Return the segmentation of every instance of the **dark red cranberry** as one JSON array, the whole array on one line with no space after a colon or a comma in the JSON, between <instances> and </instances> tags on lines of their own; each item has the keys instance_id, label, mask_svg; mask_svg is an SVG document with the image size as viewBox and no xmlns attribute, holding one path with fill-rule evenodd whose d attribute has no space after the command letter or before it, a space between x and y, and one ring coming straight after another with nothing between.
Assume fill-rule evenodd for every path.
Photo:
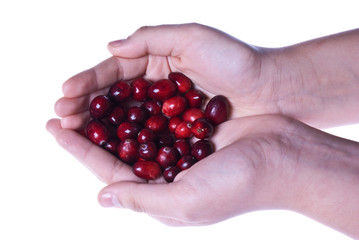
<instances>
[{"instance_id":1,"label":"dark red cranberry","mask_svg":"<svg viewBox=\"0 0 359 240\"><path fill-rule=\"evenodd\" d=\"M177 91L180 93L184 93L191 89L192 85L192 81L186 76L183 74L179 72L172 72L168 75L168 79L169 79L175 82L177 86Z\"/></svg>"},{"instance_id":2,"label":"dark red cranberry","mask_svg":"<svg viewBox=\"0 0 359 240\"><path fill-rule=\"evenodd\" d=\"M153 83L148 89L148 95L151 99L161 101L163 101L175 95L176 91L176 86L174 82L170 80L166 79L162 79Z\"/></svg>"},{"instance_id":3,"label":"dark red cranberry","mask_svg":"<svg viewBox=\"0 0 359 240\"><path fill-rule=\"evenodd\" d=\"M132 88L128 82L126 81L120 80L122 81L119 81L113 85L111 87L109 90L108 95L112 101L119 103L130 97L132 93Z\"/></svg>"},{"instance_id":4,"label":"dark red cranberry","mask_svg":"<svg viewBox=\"0 0 359 240\"><path fill-rule=\"evenodd\" d=\"M113 108L113 109L110 113L108 117L108 121L111 125L116 126L120 125L125 119L125 112L124 108L120 106L117 106Z\"/></svg>"},{"instance_id":5,"label":"dark red cranberry","mask_svg":"<svg viewBox=\"0 0 359 240\"><path fill-rule=\"evenodd\" d=\"M109 138L111 139L107 140L105 144L103 145L104 149L105 149L111 153L115 155L119 154L118 153L118 147L121 141L117 138Z\"/></svg>"},{"instance_id":6,"label":"dark red cranberry","mask_svg":"<svg viewBox=\"0 0 359 240\"><path fill-rule=\"evenodd\" d=\"M112 105L110 99L106 96L102 95L98 95L100 96L97 96L91 101L89 109L90 113L90 116L97 119L101 119L107 116L109 113L111 109Z\"/></svg>"},{"instance_id":7,"label":"dark red cranberry","mask_svg":"<svg viewBox=\"0 0 359 240\"><path fill-rule=\"evenodd\" d=\"M145 123L145 127L150 129L156 133L162 132L167 129L168 121L168 120L165 116L161 115L157 115L149 117Z\"/></svg>"},{"instance_id":8,"label":"dark red cranberry","mask_svg":"<svg viewBox=\"0 0 359 240\"><path fill-rule=\"evenodd\" d=\"M137 161L138 155L138 150L139 146L138 142L134 139L132 139L128 138L120 142L119 146L118 147L118 155L120 159L124 162L128 164L132 164Z\"/></svg>"},{"instance_id":9,"label":"dark red cranberry","mask_svg":"<svg viewBox=\"0 0 359 240\"><path fill-rule=\"evenodd\" d=\"M169 183L174 181L175 178L180 171L176 166L170 166L168 167L164 170L162 176L163 174L164 179Z\"/></svg>"},{"instance_id":10,"label":"dark red cranberry","mask_svg":"<svg viewBox=\"0 0 359 240\"><path fill-rule=\"evenodd\" d=\"M178 151L181 156L190 155L191 153L191 145L188 139L179 139L174 143L173 147Z\"/></svg>"},{"instance_id":11,"label":"dark red cranberry","mask_svg":"<svg viewBox=\"0 0 359 240\"><path fill-rule=\"evenodd\" d=\"M170 117L168 124L168 128L171 133L174 133L176 128L182 121L182 119L180 117L176 116L171 118Z\"/></svg>"},{"instance_id":12,"label":"dark red cranberry","mask_svg":"<svg viewBox=\"0 0 359 240\"><path fill-rule=\"evenodd\" d=\"M174 148L170 147L163 147L159 149L157 155L156 160L164 170L166 168L169 166L175 166L179 158L178 152Z\"/></svg>"},{"instance_id":13,"label":"dark red cranberry","mask_svg":"<svg viewBox=\"0 0 359 240\"><path fill-rule=\"evenodd\" d=\"M89 139L89 140L98 145L104 145L109 138L110 136L110 132L108 128L99 120L93 119L87 125L86 130L86 134Z\"/></svg>"},{"instance_id":14,"label":"dark red cranberry","mask_svg":"<svg viewBox=\"0 0 359 240\"><path fill-rule=\"evenodd\" d=\"M187 103L185 98L181 96L175 96L173 97L168 99L163 102L162 109L163 114L170 117L176 116L180 114L186 109Z\"/></svg>"},{"instance_id":15,"label":"dark red cranberry","mask_svg":"<svg viewBox=\"0 0 359 240\"><path fill-rule=\"evenodd\" d=\"M190 138L192 136L191 127L192 127L190 123L182 121L176 128L175 131L175 136L177 139L181 139Z\"/></svg>"},{"instance_id":16,"label":"dark red cranberry","mask_svg":"<svg viewBox=\"0 0 359 240\"><path fill-rule=\"evenodd\" d=\"M133 90L133 94L132 96L134 100L141 102L143 102L147 100L147 91L151 84L150 82L142 78L138 78L134 80L133 80L131 84Z\"/></svg>"},{"instance_id":17,"label":"dark red cranberry","mask_svg":"<svg viewBox=\"0 0 359 240\"><path fill-rule=\"evenodd\" d=\"M140 157L147 160L154 160L156 158L157 154L157 149L156 144L152 141L151 141L144 143L140 144L139 149L139 157Z\"/></svg>"},{"instance_id":18,"label":"dark red cranberry","mask_svg":"<svg viewBox=\"0 0 359 240\"><path fill-rule=\"evenodd\" d=\"M127 121L131 122L135 122L139 124L143 124L146 120L147 115L146 110L141 107L136 106L132 106L134 107L129 108L127 112Z\"/></svg>"},{"instance_id":19,"label":"dark red cranberry","mask_svg":"<svg viewBox=\"0 0 359 240\"><path fill-rule=\"evenodd\" d=\"M141 129L139 125L137 123L131 122L124 122L120 124L117 129L117 135L120 140L124 140L127 138L131 138L136 139Z\"/></svg>"},{"instance_id":20,"label":"dark red cranberry","mask_svg":"<svg viewBox=\"0 0 359 240\"><path fill-rule=\"evenodd\" d=\"M147 112L149 116L152 116L161 114L162 105L159 101L151 100L150 100L143 103L142 106Z\"/></svg>"},{"instance_id":21,"label":"dark red cranberry","mask_svg":"<svg viewBox=\"0 0 359 240\"><path fill-rule=\"evenodd\" d=\"M182 120L187 122L192 123L197 119L200 118L204 118L205 116L204 112L200 109L196 108L190 108L184 112L182 116Z\"/></svg>"},{"instance_id":22,"label":"dark red cranberry","mask_svg":"<svg viewBox=\"0 0 359 240\"><path fill-rule=\"evenodd\" d=\"M152 161L140 160L142 161L138 161L132 166L132 170L135 175L143 179L150 180L154 180L160 177L162 173L162 172L161 168L157 162Z\"/></svg>"},{"instance_id":23,"label":"dark red cranberry","mask_svg":"<svg viewBox=\"0 0 359 240\"><path fill-rule=\"evenodd\" d=\"M213 126L207 119L203 118L198 118L200 119L196 119L192 124L192 126L191 131L194 136L199 139L205 139L211 137L213 134Z\"/></svg>"},{"instance_id":24,"label":"dark red cranberry","mask_svg":"<svg viewBox=\"0 0 359 240\"><path fill-rule=\"evenodd\" d=\"M173 135L172 135L169 133L162 133L164 134L159 134L157 137L157 143L159 147L163 147L167 146L172 147L174 143L174 139Z\"/></svg>"},{"instance_id":25,"label":"dark red cranberry","mask_svg":"<svg viewBox=\"0 0 359 240\"><path fill-rule=\"evenodd\" d=\"M156 139L156 135L155 134L152 130L147 128L143 128L139 133L137 137L137 141L140 143L145 143L150 141L154 141Z\"/></svg>"},{"instance_id":26,"label":"dark red cranberry","mask_svg":"<svg viewBox=\"0 0 359 240\"><path fill-rule=\"evenodd\" d=\"M221 95L218 95L212 98L211 98L207 105L205 109L205 117L210 120L212 124L216 126L217 125L227 120L228 119L229 111L229 105L228 101L225 97Z\"/></svg>"},{"instance_id":27,"label":"dark red cranberry","mask_svg":"<svg viewBox=\"0 0 359 240\"><path fill-rule=\"evenodd\" d=\"M214 149L212 143L207 140L199 140L193 144L191 152L191 155L197 159L199 161L213 153Z\"/></svg>"},{"instance_id":28,"label":"dark red cranberry","mask_svg":"<svg viewBox=\"0 0 359 240\"><path fill-rule=\"evenodd\" d=\"M204 101L204 96L202 92L198 90L194 89L192 89L185 94L185 99L186 97L189 106L193 108L200 108L202 105Z\"/></svg>"},{"instance_id":29,"label":"dark red cranberry","mask_svg":"<svg viewBox=\"0 0 359 240\"><path fill-rule=\"evenodd\" d=\"M179 169L181 171L188 169L196 163L196 162L195 158L190 155L184 155L186 156L182 156L178 161L176 165Z\"/></svg>"}]
</instances>

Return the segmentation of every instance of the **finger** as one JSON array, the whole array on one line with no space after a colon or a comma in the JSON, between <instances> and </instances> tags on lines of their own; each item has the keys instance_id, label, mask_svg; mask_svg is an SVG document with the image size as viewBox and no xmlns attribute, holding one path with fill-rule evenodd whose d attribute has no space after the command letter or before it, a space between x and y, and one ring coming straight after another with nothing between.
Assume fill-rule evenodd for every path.
<instances>
[{"instance_id":1,"label":"finger","mask_svg":"<svg viewBox=\"0 0 359 240\"><path fill-rule=\"evenodd\" d=\"M83 112L87 110L88 110L89 104L89 96L81 96L83 97L73 98L67 98L63 97L56 101L55 106L55 112L59 117L63 117L74 114Z\"/></svg>"},{"instance_id":2,"label":"finger","mask_svg":"<svg viewBox=\"0 0 359 240\"><path fill-rule=\"evenodd\" d=\"M119 80L131 79L144 74L145 73L148 59L145 57L134 59L128 59L112 57L89 69L74 76L69 79L64 83L62 88L64 96L68 98L74 98L82 96L91 93L109 86L115 82Z\"/></svg>"},{"instance_id":3,"label":"finger","mask_svg":"<svg viewBox=\"0 0 359 240\"><path fill-rule=\"evenodd\" d=\"M71 115L61 118L61 124L62 128L69 129L78 130L76 129L81 129L85 128L90 119L90 115L89 111L85 111L83 112Z\"/></svg>"},{"instance_id":4,"label":"finger","mask_svg":"<svg viewBox=\"0 0 359 240\"><path fill-rule=\"evenodd\" d=\"M61 146L89 169L102 181L109 184L119 181L133 181L144 182L133 174L130 166L123 163L113 155L100 147L94 144L77 132L69 129L62 128L59 119L50 119L46 126L47 130L55 137L60 146Z\"/></svg>"}]
</instances>

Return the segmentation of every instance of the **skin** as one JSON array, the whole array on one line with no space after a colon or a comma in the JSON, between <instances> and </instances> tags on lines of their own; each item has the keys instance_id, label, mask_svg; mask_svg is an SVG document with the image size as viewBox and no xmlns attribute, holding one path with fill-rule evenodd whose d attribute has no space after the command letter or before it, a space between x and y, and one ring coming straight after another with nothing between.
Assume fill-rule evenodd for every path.
<instances>
[{"instance_id":1,"label":"skin","mask_svg":"<svg viewBox=\"0 0 359 240\"><path fill-rule=\"evenodd\" d=\"M286 209L302 213L352 237L359 238L359 158L359 143L329 135L313 127L321 128L359 122L359 86L358 49L359 31L355 30L279 49L267 49L248 45L218 30L196 24L170 25L140 28L128 38L110 43L108 47L113 56L93 68L78 74L66 81L63 86L64 97L55 102L55 110L60 119L50 119L46 127L62 147L76 157L100 179L108 185L99 192L99 203L105 207L121 207L143 212L168 225L208 225L247 212L262 209ZM178 175L173 183L167 184L160 180L147 183L133 175L131 169L101 148L94 145L74 130L84 126L89 117L87 109L90 101L94 96L106 93L110 85L119 79L132 79L141 75L148 79L165 79L170 71L180 71L192 79L197 87L209 96L224 95L230 100L231 109L230 120L218 126L218 130L212 140L216 147L216 152Z\"/></svg>"}]
</instances>

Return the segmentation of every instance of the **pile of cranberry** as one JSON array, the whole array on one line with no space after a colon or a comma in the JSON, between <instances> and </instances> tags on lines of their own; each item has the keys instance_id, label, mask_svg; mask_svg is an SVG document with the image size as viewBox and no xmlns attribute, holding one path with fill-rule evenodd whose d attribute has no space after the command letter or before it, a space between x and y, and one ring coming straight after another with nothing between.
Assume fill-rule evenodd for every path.
<instances>
[{"instance_id":1,"label":"pile of cranberry","mask_svg":"<svg viewBox=\"0 0 359 240\"><path fill-rule=\"evenodd\" d=\"M140 78L135 79L131 82L120 80L110 87L107 95L96 96L91 102L89 108L91 118L86 127L85 132L88 139L112 153L125 163L131 165L135 175L146 180L153 180L158 178L162 175L167 182L172 182L177 174L181 171L189 168L198 161L213 153L215 147L208 139L213 135L214 127L228 119L229 104L224 96L219 95L210 99L204 108L205 97L202 92L194 88L191 80L183 74L178 72L173 72L168 75L168 79L164 79L153 82Z\"/></svg>"}]
</instances>

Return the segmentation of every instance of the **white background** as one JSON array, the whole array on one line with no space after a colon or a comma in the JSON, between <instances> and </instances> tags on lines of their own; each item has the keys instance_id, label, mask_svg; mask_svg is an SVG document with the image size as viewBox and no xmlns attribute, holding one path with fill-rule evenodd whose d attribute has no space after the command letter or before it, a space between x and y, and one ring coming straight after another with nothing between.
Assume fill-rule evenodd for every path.
<instances>
[{"instance_id":1,"label":"white background","mask_svg":"<svg viewBox=\"0 0 359 240\"><path fill-rule=\"evenodd\" d=\"M53 104L61 95L61 84L69 77L96 64L109 56L106 47L108 41L125 38L142 25L153 25L167 23L197 22L218 28L248 43L268 47L278 47L358 27L358 10L356 1L257 1L253 0L241 1L194 1L154 1L119 0L115 1L39 1L5 1L0 2L0 117L0 239L187 239L212 237L218 239L348 239L337 232L298 214L285 211L265 211L246 214L212 226L179 228L167 227L145 215L125 210L101 208L97 202L97 193L104 186L90 172L57 145L54 140L45 130L46 120L54 116ZM334 134L359 141L359 124L327 130Z\"/></svg>"}]
</instances>

